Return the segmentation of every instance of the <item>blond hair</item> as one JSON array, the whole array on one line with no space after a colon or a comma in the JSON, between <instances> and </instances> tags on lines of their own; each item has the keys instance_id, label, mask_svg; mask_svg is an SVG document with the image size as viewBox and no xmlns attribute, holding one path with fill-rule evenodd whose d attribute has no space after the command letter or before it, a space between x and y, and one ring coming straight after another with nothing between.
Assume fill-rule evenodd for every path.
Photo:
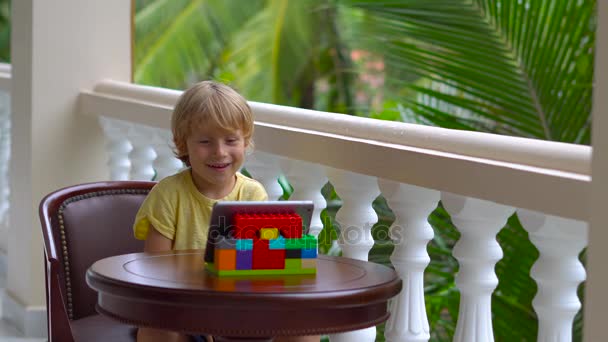
<instances>
[{"instance_id":1,"label":"blond hair","mask_svg":"<svg viewBox=\"0 0 608 342\"><path fill-rule=\"evenodd\" d=\"M245 140L246 145L250 145L254 127L252 112L244 97L227 85L211 81L204 81L195 84L186 90L179 98L172 115L171 123L176 157L189 165L186 142L193 129L199 125L209 125L228 132L241 130Z\"/></svg>"}]
</instances>

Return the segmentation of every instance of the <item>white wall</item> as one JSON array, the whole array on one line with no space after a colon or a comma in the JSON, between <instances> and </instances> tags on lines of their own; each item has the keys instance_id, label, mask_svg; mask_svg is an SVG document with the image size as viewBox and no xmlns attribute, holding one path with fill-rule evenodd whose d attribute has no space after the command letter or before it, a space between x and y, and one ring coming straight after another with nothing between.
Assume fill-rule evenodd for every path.
<instances>
[{"instance_id":1,"label":"white wall","mask_svg":"<svg viewBox=\"0 0 608 342\"><path fill-rule=\"evenodd\" d=\"M608 250L605 246L608 242L608 225L606 221L606 196L608 196L608 133L608 80L608 0L598 0L598 28L596 36L595 73L593 100L593 119L592 144L593 148L592 167L591 213L587 268L588 276L586 286L584 340L590 342L606 340L606 308L608 308L608 271L606 267L606 260L608 260Z\"/></svg>"}]
</instances>

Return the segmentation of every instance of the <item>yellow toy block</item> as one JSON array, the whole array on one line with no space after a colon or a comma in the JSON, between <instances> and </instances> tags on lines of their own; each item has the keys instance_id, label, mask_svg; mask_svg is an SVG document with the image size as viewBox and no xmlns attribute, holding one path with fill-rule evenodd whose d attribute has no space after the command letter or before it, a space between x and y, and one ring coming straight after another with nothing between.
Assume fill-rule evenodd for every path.
<instances>
[{"instance_id":1,"label":"yellow toy block","mask_svg":"<svg viewBox=\"0 0 608 342\"><path fill-rule=\"evenodd\" d=\"M317 263L317 259L301 259L301 265L302 269L316 269Z\"/></svg>"},{"instance_id":2,"label":"yellow toy block","mask_svg":"<svg viewBox=\"0 0 608 342\"><path fill-rule=\"evenodd\" d=\"M217 270L236 270L236 249L227 250L229 249L215 249L214 262Z\"/></svg>"},{"instance_id":3,"label":"yellow toy block","mask_svg":"<svg viewBox=\"0 0 608 342\"><path fill-rule=\"evenodd\" d=\"M279 230L276 228L261 228L260 231L260 239L265 240L270 240L277 239L279 236Z\"/></svg>"}]
</instances>

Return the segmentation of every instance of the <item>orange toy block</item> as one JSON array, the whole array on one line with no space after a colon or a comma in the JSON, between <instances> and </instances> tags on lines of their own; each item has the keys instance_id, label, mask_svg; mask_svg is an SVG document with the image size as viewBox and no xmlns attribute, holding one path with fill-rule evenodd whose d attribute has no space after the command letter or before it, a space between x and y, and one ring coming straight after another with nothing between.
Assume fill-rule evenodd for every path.
<instances>
[{"instance_id":1,"label":"orange toy block","mask_svg":"<svg viewBox=\"0 0 608 342\"><path fill-rule=\"evenodd\" d=\"M215 249L214 262L217 270L236 270L236 250L234 249L229 250Z\"/></svg>"}]
</instances>

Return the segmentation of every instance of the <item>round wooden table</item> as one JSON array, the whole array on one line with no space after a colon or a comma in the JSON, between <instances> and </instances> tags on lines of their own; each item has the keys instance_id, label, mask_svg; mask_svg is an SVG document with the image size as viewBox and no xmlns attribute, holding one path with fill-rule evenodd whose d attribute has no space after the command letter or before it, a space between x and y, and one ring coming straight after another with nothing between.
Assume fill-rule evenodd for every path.
<instances>
[{"instance_id":1,"label":"round wooden table","mask_svg":"<svg viewBox=\"0 0 608 342\"><path fill-rule=\"evenodd\" d=\"M401 291L401 281L392 269L379 264L338 257L318 256L317 276L303 275L240 277L218 277L204 271L203 251L176 251L157 253L136 253L110 257L96 262L87 270L86 278L88 285L98 292L97 310L102 314L128 324L158 328L194 334L206 334L222 336L221 340L271 341L273 336L315 335L349 331L376 325L388 319L387 301Z\"/></svg>"}]
</instances>

